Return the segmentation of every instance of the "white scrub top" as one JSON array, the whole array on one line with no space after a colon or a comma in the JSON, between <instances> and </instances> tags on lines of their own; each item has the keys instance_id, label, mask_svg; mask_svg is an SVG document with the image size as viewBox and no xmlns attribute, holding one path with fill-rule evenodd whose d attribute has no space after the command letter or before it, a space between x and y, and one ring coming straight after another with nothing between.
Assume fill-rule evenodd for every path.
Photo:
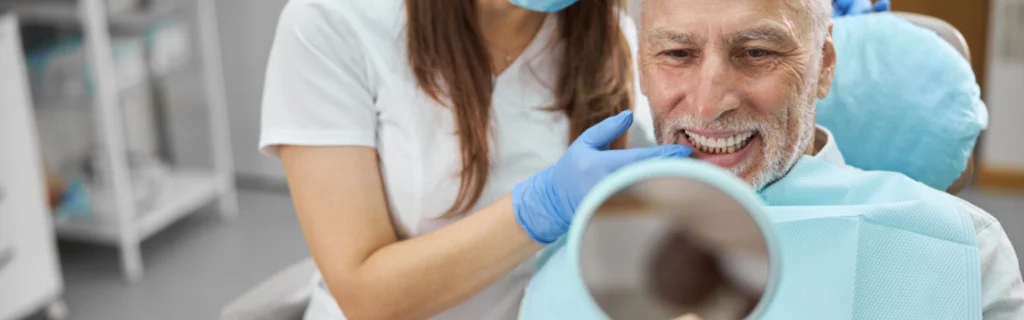
<instances>
[{"instance_id":1,"label":"white scrub top","mask_svg":"<svg viewBox=\"0 0 1024 320\"><path fill-rule=\"evenodd\" d=\"M377 149L390 214L400 239L419 236L446 226L454 220L438 219L453 203L458 193L461 159L454 118L450 110L434 102L419 89L407 63L404 0L355 1L351 0L292 0L286 6L280 18L268 65L264 93L260 147L265 154L277 156L277 145L342 146L365 146ZM562 44L551 40L557 33L557 15L550 14L537 35L517 60L496 77L492 103L492 170L475 211L498 200L520 182L555 162L568 146L568 119L563 113L540 110L553 104ZM521 298L535 263L531 258L468 301L439 315L434 319L515 319ZM335 302L322 286L318 286L306 318L344 319ZM650 114L644 101L640 98L636 112L633 140L651 139ZM636 46L636 29L629 17L622 15L624 30L635 54Z\"/></svg>"}]
</instances>

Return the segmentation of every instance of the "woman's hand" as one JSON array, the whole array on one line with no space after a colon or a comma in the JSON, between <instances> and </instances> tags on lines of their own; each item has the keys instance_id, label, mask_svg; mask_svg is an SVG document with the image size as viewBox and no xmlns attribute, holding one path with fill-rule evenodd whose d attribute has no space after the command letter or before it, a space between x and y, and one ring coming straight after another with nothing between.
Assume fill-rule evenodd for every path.
<instances>
[{"instance_id":1,"label":"woman's hand","mask_svg":"<svg viewBox=\"0 0 1024 320\"><path fill-rule=\"evenodd\" d=\"M598 181L610 173L633 162L660 157L688 157L692 151L689 147L673 144L648 148L621 150L607 150L609 144L627 131L633 122L632 112L626 111L601 122L585 131L579 138L574 141L560 160L550 167L515 186L512 192L512 201L517 220L530 237L539 243L546 244L553 242L567 231L578 205L586 194Z\"/></svg>"}]
</instances>

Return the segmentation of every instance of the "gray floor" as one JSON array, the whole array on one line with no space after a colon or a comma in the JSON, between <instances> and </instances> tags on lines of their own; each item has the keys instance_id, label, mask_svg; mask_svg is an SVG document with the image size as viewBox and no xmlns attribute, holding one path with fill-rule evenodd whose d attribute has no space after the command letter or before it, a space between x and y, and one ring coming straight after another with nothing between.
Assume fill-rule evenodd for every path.
<instances>
[{"instance_id":1,"label":"gray floor","mask_svg":"<svg viewBox=\"0 0 1024 320\"><path fill-rule=\"evenodd\" d=\"M65 296L75 319L87 320L154 319L214 319L222 306L247 289L280 269L308 255L288 197L278 193L244 192L240 196L242 215L232 224L225 224L214 214L198 214L186 219L146 242L143 247L146 274L140 282L130 285L121 277L116 250L110 248L61 243L61 253L67 290ZM1024 248L1024 195L991 194L967 191L962 196L991 212L1001 221L1017 248Z\"/></svg>"},{"instance_id":2,"label":"gray floor","mask_svg":"<svg viewBox=\"0 0 1024 320\"><path fill-rule=\"evenodd\" d=\"M260 192L242 192L239 197L241 213L240 218L232 223L223 223L211 208L183 220L145 242L142 248L146 270L142 280L133 284L127 283L121 275L117 250L113 248L66 243L59 244L66 285L65 298L72 312L72 320L215 319L221 307L244 291L275 272L305 257L308 253L294 214L294 210L288 197L280 194Z\"/></svg>"}]
</instances>

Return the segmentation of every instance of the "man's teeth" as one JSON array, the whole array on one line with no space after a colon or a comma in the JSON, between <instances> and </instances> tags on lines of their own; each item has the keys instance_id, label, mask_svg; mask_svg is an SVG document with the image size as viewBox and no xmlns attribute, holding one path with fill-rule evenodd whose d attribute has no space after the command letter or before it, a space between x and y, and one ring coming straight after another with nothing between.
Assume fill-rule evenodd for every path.
<instances>
[{"instance_id":1,"label":"man's teeth","mask_svg":"<svg viewBox=\"0 0 1024 320\"><path fill-rule=\"evenodd\" d=\"M703 136L686 131L684 131L685 135L689 138L694 147L706 153L718 154L725 153L733 153L743 148L754 134L754 131L750 131L736 134L732 136L715 138Z\"/></svg>"}]
</instances>

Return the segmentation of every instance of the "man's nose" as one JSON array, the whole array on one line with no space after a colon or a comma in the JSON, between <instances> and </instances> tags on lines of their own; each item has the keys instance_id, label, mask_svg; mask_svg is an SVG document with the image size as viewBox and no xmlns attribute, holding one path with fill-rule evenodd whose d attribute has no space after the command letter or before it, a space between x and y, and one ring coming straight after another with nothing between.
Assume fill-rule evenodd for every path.
<instances>
[{"instance_id":1,"label":"man's nose","mask_svg":"<svg viewBox=\"0 0 1024 320\"><path fill-rule=\"evenodd\" d=\"M690 105L696 107L696 115L705 121L709 122L713 121L729 111L739 107L740 101L733 91L732 86L736 85L731 66L727 58L721 57L706 57L701 63L695 92L690 95Z\"/></svg>"}]
</instances>

